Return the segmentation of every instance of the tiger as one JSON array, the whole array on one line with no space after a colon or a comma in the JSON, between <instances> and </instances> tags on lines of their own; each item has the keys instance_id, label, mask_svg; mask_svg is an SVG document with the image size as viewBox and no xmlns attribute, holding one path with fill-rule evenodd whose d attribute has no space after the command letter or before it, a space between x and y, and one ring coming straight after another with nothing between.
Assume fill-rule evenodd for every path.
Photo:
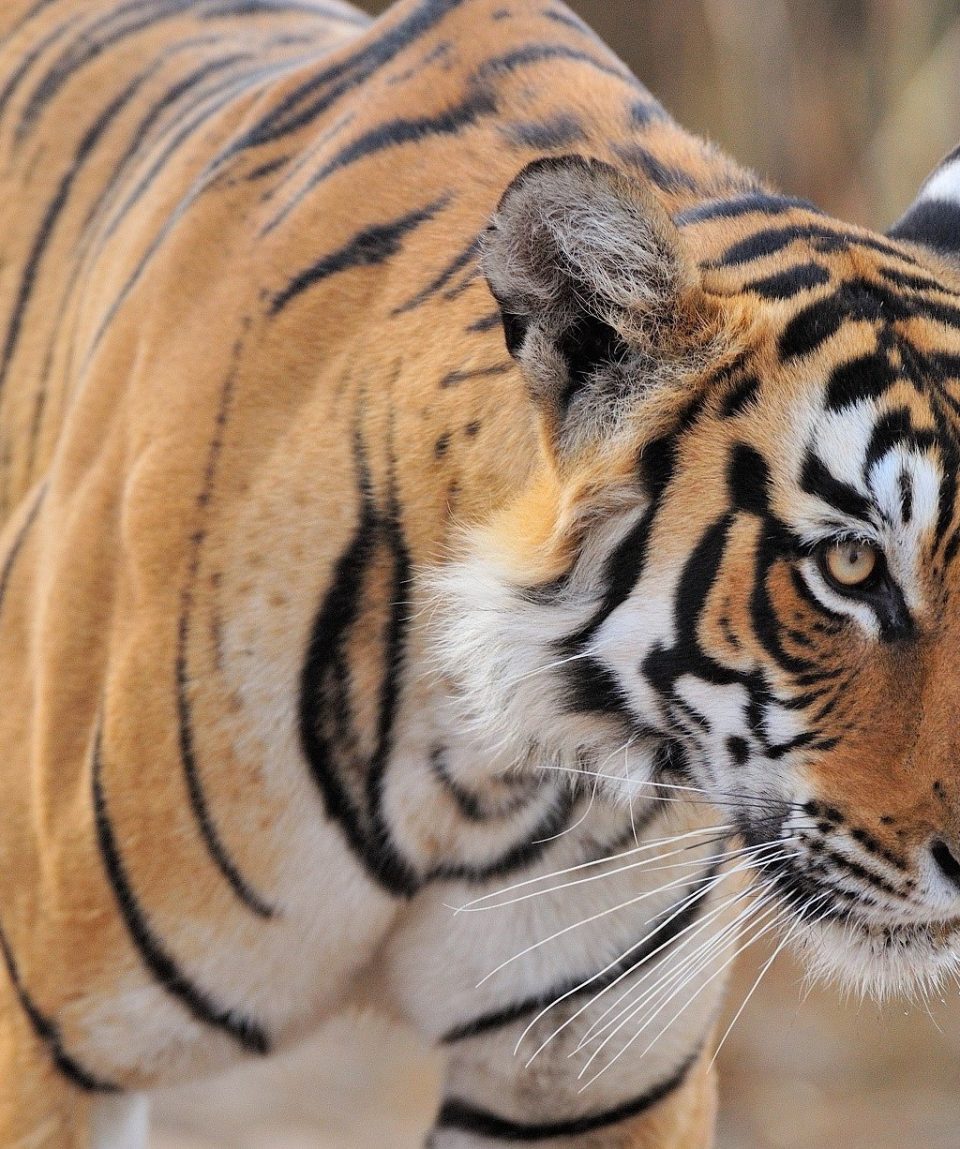
<instances>
[{"instance_id":1,"label":"tiger","mask_svg":"<svg viewBox=\"0 0 960 1149\"><path fill-rule=\"evenodd\" d=\"M702 1149L712 1143L722 982L743 937L773 932L820 972L880 994L935 983L960 968L960 774L956 771L960 418L960 151L947 156L888 234L843 223L777 190L679 126L611 51L559 0L401 0L375 21L340 0L6 0L0 14L0 508L0 1145L22 1149L134 1149L147 1143L150 1092L286 1048L339 1010L374 1007L411 1026L447 1059L430 1149L478 1149L520 1142L556 1149Z\"/></svg>"}]
</instances>

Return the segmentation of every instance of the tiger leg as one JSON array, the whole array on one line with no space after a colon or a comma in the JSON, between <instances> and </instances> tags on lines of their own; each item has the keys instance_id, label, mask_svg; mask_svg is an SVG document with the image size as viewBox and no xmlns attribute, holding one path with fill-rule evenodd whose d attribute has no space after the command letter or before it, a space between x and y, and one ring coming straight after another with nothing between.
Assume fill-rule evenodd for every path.
<instances>
[{"instance_id":1,"label":"tiger leg","mask_svg":"<svg viewBox=\"0 0 960 1149\"><path fill-rule=\"evenodd\" d=\"M625 914L609 921L606 932L556 928L585 917L598 906L597 895L585 888L567 888L555 916L527 902L504 903L490 913L452 915L449 906L465 904L471 895L463 888L442 888L418 896L405 925L394 934L386 951L390 999L406 1018L449 1055L440 1109L428 1143L431 1149L492 1149L515 1142L547 1149L707 1149L712 1143L716 1088L710 1062L714 1024L721 997L725 941L714 946L694 915L684 920L685 892L677 886L659 919L688 929L671 940L664 931L651 940L649 920ZM709 898L692 904L706 916Z\"/></svg>"},{"instance_id":2,"label":"tiger leg","mask_svg":"<svg viewBox=\"0 0 960 1149\"><path fill-rule=\"evenodd\" d=\"M7 1149L146 1149L148 1133L148 1108L146 1098L139 1094L113 1092L106 1084L90 1080L64 1047L55 1023L46 1018L23 986L12 982L9 969L0 966L0 1145Z\"/></svg>"},{"instance_id":3,"label":"tiger leg","mask_svg":"<svg viewBox=\"0 0 960 1149\"><path fill-rule=\"evenodd\" d=\"M49 1044L38 1036L13 988L0 982L0 1144L7 1149L90 1149L92 1094L77 1087L58 1069ZM0 970L0 979L6 979L6 973Z\"/></svg>"},{"instance_id":4,"label":"tiger leg","mask_svg":"<svg viewBox=\"0 0 960 1149\"><path fill-rule=\"evenodd\" d=\"M693 1063L681 1065L682 1071L625 1102L593 1106L590 1089L577 1097L582 1082L575 1080L566 1085L551 1073L524 1073L522 1061L501 1048L495 1061L460 1050L451 1057L444 1090L445 1098L427 1143L429 1149L491 1149L519 1141L546 1149L709 1149L713 1145L716 1108L716 1076L707 1050L700 1052ZM558 1117L557 1109L567 1113L574 1099L578 1110L575 1116Z\"/></svg>"}]
</instances>

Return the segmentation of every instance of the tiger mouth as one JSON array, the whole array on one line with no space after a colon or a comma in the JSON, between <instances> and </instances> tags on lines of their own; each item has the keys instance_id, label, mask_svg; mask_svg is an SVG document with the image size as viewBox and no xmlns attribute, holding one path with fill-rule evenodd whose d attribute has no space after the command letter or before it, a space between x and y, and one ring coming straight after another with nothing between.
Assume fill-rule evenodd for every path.
<instances>
[{"instance_id":1,"label":"tiger mouth","mask_svg":"<svg viewBox=\"0 0 960 1149\"><path fill-rule=\"evenodd\" d=\"M801 924L807 937L816 932L827 938L842 929L846 945L866 945L872 956L882 957L884 952L904 954L909 951L948 952L960 937L960 917L899 920L870 912L865 904L852 902L853 895L851 891L815 880L790 866L771 868L765 876L777 889L781 897Z\"/></svg>"}]
</instances>

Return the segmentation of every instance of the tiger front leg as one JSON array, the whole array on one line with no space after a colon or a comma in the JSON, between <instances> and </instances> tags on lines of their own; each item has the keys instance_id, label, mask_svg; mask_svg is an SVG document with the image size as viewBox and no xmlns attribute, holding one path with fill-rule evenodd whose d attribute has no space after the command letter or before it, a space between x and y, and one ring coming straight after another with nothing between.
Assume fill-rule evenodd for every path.
<instances>
[{"instance_id":1,"label":"tiger front leg","mask_svg":"<svg viewBox=\"0 0 960 1149\"><path fill-rule=\"evenodd\" d=\"M49 1043L40 1040L29 1020L23 1003L7 979L7 971L0 969L0 1116L0 1143L8 1149L91 1149L90 1121L93 1095L72 1083L56 1065L56 1053Z\"/></svg>"},{"instance_id":2,"label":"tiger front leg","mask_svg":"<svg viewBox=\"0 0 960 1149\"><path fill-rule=\"evenodd\" d=\"M445 1099L427 1143L428 1149L481 1149L521 1142L547 1149L709 1149L713 1145L716 1108L716 1075L708 1052L699 1053L693 1064L684 1064L674 1078L643 1095L605 1109L590 1109L590 1091L578 1095L579 1082L573 1085L550 1075L504 1075L461 1051L452 1057L445 1087ZM577 1114L566 1118L558 1117L558 1111Z\"/></svg>"},{"instance_id":3,"label":"tiger front leg","mask_svg":"<svg viewBox=\"0 0 960 1149\"><path fill-rule=\"evenodd\" d=\"M529 885L513 890L488 912L451 912L503 883L438 886L418 896L386 951L389 994L403 1014L450 1057L439 1112L428 1143L431 1149L483 1149L516 1142L554 1149L707 1149L712 1143L716 1085L710 1064L714 1025L733 934L724 928L726 901L696 870L645 891L630 872L606 878L603 895L594 884L571 885L544 897L525 899Z\"/></svg>"},{"instance_id":4,"label":"tiger front leg","mask_svg":"<svg viewBox=\"0 0 960 1149\"><path fill-rule=\"evenodd\" d=\"M90 1079L64 1046L55 1023L45 1017L24 986L13 983L10 968L0 967L0 1144L6 1149L147 1149L148 1112L146 1099L140 1094L117 1092L107 1083Z\"/></svg>"}]
</instances>

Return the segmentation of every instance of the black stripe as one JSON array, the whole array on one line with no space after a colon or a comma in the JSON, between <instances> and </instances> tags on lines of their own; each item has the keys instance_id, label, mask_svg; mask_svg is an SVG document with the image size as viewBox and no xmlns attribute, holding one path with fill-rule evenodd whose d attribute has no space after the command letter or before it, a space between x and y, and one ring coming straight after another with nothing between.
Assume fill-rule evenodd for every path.
<instances>
[{"instance_id":1,"label":"black stripe","mask_svg":"<svg viewBox=\"0 0 960 1149\"><path fill-rule=\"evenodd\" d=\"M443 289L456 274L475 261L480 249L480 242L479 237L474 237L464 249L454 256L438 275L426 286L404 303L393 309L392 316L400 315L416 308ZM497 312L497 322L501 319Z\"/></svg>"},{"instance_id":2,"label":"black stripe","mask_svg":"<svg viewBox=\"0 0 960 1149\"><path fill-rule=\"evenodd\" d=\"M759 376L750 372L735 383L724 397L720 410L721 416L727 418L735 417L751 406L755 398L759 395L761 384Z\"/></svg>"},{"instance_id":3,"label":"black stripe","mask_svg":"<svg viewBox=\"0 0 960 1149\"><path fill-rule=\"evenodd\" d=\"M290 202L264 227L264 232L272 231L320 184L334 173L370 156L404 144L416 144L432 136L455 136L482 118L496 114L496 102L491 92L480 90L472 94L460 103L433 116L421 116L411 119L396 118L378 125L342 147L336 155L311 176Z\"/></svg>"},{"instance_id":4,"label":"black stripe","mask_svg":"<svg viewBox=\"0 0 960 1149\"><path fill-rule=\"evenodd\" d=\"M930 275L917 272L909 273L899 269L882 266L877 269L880 276L887 281L902 289L924 293L932 291L937 293L950 294L949 289L946 284Z\"/></svg>"},{"instance_id":5,"label":"black stripe","mask_svg":"<svg viewBox=\"0 0 960 1149\"><path fill-rule=\"evenodd\" d=\"M332 159L310 177L294 196L263 229L265 235L281 224L316 187L333 174L354 163L387 149L409 143L418 143L432 136L455 135L484 117L496 113L496 104L491 92L481 90L472 94L460 103L436 115L413 118L400 118L378 125L343 147Z\"/></svg>"},{"instance_id":6,"label":"black stripe","mask_svg":"<svg viewBox=\"0 0 960 1149\"><path fill-rule=\"evenodd\" d=\"M666 957L675 940L701 913L708 891L704 886L705 880L718 872L721 863L717 862L706 869L703 877L688 886L683 896L675 905L681 905L703 888L704 898L697 898L678 913L674 905L664 912L644 932L641 938L624 953L619 960L601 973L569 978L538 994L479 1016L446 1032L440 1040L445 1044L451 1044L512 1023L532 1013L541 1011L556 1002L587 995L596 996L621 980L626 973L637 971L655 955L661 960Z\"/></svg>"},{"instance_id":7,"label":"black stripe","mask_svg":"<svg viewBox=\"0 0 960 1149\"><path fill-rule=\"evenodd\" d=\"M8 939L0 926L0 952L18 1002L26 1015L36 1036L47 1048L57 1070L74 1085L85 1092L108 1093L117 1093L121 1091L118 1085L94 1074L67 1052L64 1046L59 1026L41 1011L24 985Z\"/></svg>"},{"instance_id":8,"label":"black stripe","mask_svg":"<svg viewBox=\"0 0 960 1149\"><path fill-rule=\"evenodd\" d=\"M477 71L478 78L508 75L520 68L553 59L568 60L584 64L603 74L616 78L633 88L641 88L640 82L611 55L609 63L591 54L564 44L547 44L526 45L485 61Z\"/></svg>"},{"instance_id":9,"label":"black stripe","mask_svg":"<svg viewBox=\"0 0 960 1149\"><path fill-rule=\"evenodd\" d=\"M456 1130L491 1139L518 1142L530 1142L583 1135L637 1117L653 1107L682 1085L701 1052L699 1047L669 1078L655 1085L640 1096L615 1108L562 1121L530 1124L513 1121L460 1099L447 1099L442 1106L436 1122L436 1129Z\"/></svg>"},{"instance_id":10,"label":"black stripe","mask_svg":"<svg viewBox=\"0 0 960 1149\"><path fill-rule=\"evenodd\" d=\"M258 894L244 877L224 844L211 814L199 773L194 741L192 716L188 693L187 643L189 634L188 616L192 605L192 596L185 590L183 597L183 611L178 628L175 674L179 748L191 807L205 845L211 858L240 902L260 918L270 919L277 911Z\"/></svg>"},{"instance_id":11,"label":"black stripe","mask_svg":"<svg viewBox=\"0 0 960 1149\"><path fill-rule=\"evenodd\" d=\"M160 61L153 63L130 82L126 87L100 114L84 135L65 174L53 198L48 205L23 268L18 290L9 321L0 362L0 391L4 386L12 358L18 342L24 315L33 290L39 266L58 220L65 207L74 182L92 152L113 121L147 81L153 76L160 66Z\"/></svg>"},{"instance_id":12,"label":"black stripe","mask_svg":"<svg viewBox=\"0 0 960 1149\"><path fill-rule=\"evenodd\" d=\"M566 147L585 138L585 132L582 124L576 116L565 112L558 112L542 120L534 120L508 123L499 129L501 135L516 148L540 151Z\"/></svg>"},{"instance_id":13,"label":"black stripe","mask_svg":"<svg viewBox=\"0 0 960 1149\"><path fill-rule=\"evenodd\" d=\"M895 383L897 377L885 353L878 351L849 360L834 368L828 381L824 401L827 409L837 411L865 399L878 399Z\"/></svg>"},{"instance_id":14,"label":"black stripe","mask_svg":"<svg viewBox=\"0 0 960 1149\"><path fill-rule=\"evenodd\" d=\"M816 250L823 252L837 251L852 245L865 247L894 257L902 262L916 266L918 261L900 248L869 235L845 231L819 224L796 224L783 227L761 230L731 245L712 266L723 268L749 263L780 251L797 241L809 241Z\"/></svg>"},{"instance_id":15,"label":"black stripe","mask_svg":"<svg viewBox=\"0 0 960 1149\"><path fill-rule=\"evenodd\" d=\"M292 278L285 287L274 295L269 308L270 314L275 315L293 299L324 279L349 269L378 265L401 251L403 239L423 224L433 219L449 202L449 197L442 197L423 207L388 223L371 226L359 232L341 248L325 256Z\"/></svg>"},{"instance_id":16,"label":"black stripe","mask_svg":"<svg viewBox=\"0 0 960 1149\"><path fill-rule=\"evenodd\" d=\"M333 21L365 28L372 22L369 16L359 11L352 11L345 7L322 5L311 0L248 0L221 0L196 14L198 19L205 20L267 15L300 15L313 16L323 23Z\"/></svg>"},{"instance_id":17,"label":"black stripe","mask_svg":"<svg viewBox=\"0 0 960 1149\"><path fill-rule=\"evenodd\" d=\"M813 261L794 266L767 276L746 283L742 290L746 292L753 292L769 299L789 299L803 292L829 282L830 275L827 269Z\"/></svg>"},{"instance_id":18,"label":"black stripe","mask_svg":"<svg viewBox=\"0 0 960 1149\"><path fill-rule=\"evenodd\" d=\"M47 49L77 24L80 18L79 14L75 14L50 32L27 53L23 56L17 67L11 74L0 94L0 119L5 114L8 103L32 66Z\"/></svg>"},{"instance_id":19,"label":"black stripe","mask_svg":"<svg viewBox=\"0 0 960 1149\"><path fill-rule=\"evenodd\" d=\"M20 118L16 133L17 143L21 142L45 107L69 81L74 74L93 62L109 48L130 37L149 30L159 24L178 17L194 5L195 0L165 0L161 5L155 0L132 0L134 1L96 20L85 27L44 76L28 100ZM124 18L135 17L124 24ZM147 16L139 16L146 9Z\"/></svg>"},{"instance_id":20,"label":"black stripe","mask_svg":"<svg viewBox=\"0 0 960 1149\"><path fill-rule=\"evenodd\" d=\"M128 148L113 167L109 179L100 190L86 214L80 230L85 236L92 223L109 198L111 192L118 186L127 166L138 153L155 122L169 106L210 75L237 61L241 56L236 55L206 63L176 83L149 111L132 132ZM58 305L54 310L57 320L51 332L43 365L38 381L31 429L26 454L26 474L32 475L36 452L37 440L42 423L47 396L47 391L54 355L60 343L62 321L78 279L86 267L85 255L88 245L81 239ZM216 37L199 37L179 43L166 54L165 62L169 62L182 52L200 46L207 46L216 43Z\"/></svg>"},{"instance_id":21,"label":"black stripe","mask_svg":"<svg viewBox=\"0 0 960 1149\"><path fill-rule=\"evenodd\" d=\"M192 711L189 696L188 646L194 603L194 587L200 570L201 550L206 537L206 529L201 524L191 536L187 572L181 595L175 663L175 693L177 705L179 749L191 807L208 852L238 900L256 915L266 919L275 915L275 909L260 896L246 880L224 844L212 816L200 776L195 744ZM213 496L226 425L230 414L242 348L242 337L234 345L231 364L222 391L200 492L197 497L197 513L203 516Z\"/></svg>"},{"instance_id":22,"label":"black stripe","mask_svg":"<svg viewBox=\"0 0 960 1149\"><path fill-rule=\"evenodd\" d=\"M482 864L461 863L445 864L433 868L427 876L429 881L461 881L475 883L506 875L534 863L549 847L553 839L567 828L574 808L578 800L578 794L570 786L559 786L552 806L533 830L526 833L521 841L508 847L500 856L491 858Z\"/></svg>"},{"instance_id":23,"label":"black stripe","mask_svg":"<svg viewBox=\"0 0 960 1149\"><path fill-rule=\"evenodd\" d=\"M753 192L731 199L712 200L689 208L674 216L674 221L678 227L698 223L717 218L733 218L746 214L756 213L771 216L785 213L795 209L814 213L818 215L823 214L817 206L808 200L760 192Z\"/></svg>"},{"instance_id":24,"label":"black stripe","mask_svg":"<svg viewBox=\"0 0 960 1149\"><path fill-rule=\"evenodd\" d=\"M470 379L498 376L510 372L513 367L513 363L503 363L478 368L455 370L448 373L441 378L439 385L442 389L450 388Z\"/></svg>"},{"instance_id":25,"label":"black stripe","mask_svg":"<svg viewBox=\"0 0 960 1149\"><path fill-rule=\"evenodd\" d=\"M453 799L460 813L466 820L477 823L483 823L489 820L492 816L480 798L463 786L451 776L446 764L446 748L441 746L435 746L430 750L429 761L432 773L441 783Z\"/></svg>"},{"instance_id":26,"label":"black stripe","mask_svg":"<svg viewBox=\"0 0 960 1149\"><path fill-rule=\"evenodd\" d=\"M943 555L943 559L944 567L949 567L955 558L960 547L960 528L955 529L944 548Z\"/></svg>"},{"instance_id":27,"label":"black stripe","mask_svg":"<svg viewBox=\"0 0 960 1149\"><path fill-rule=\"evenodd\" d=\"M811 303L792 318L780 335L778 347L780 356L785 361L805 356L813 352L834 335L849 318L841 309L835 297L831 296Z\"/></svg>"},{"instance_id":28,"label":"black stripe","mask_svg":"<svg viewBox=\"0 0 960 1149\"><path fill-rule=\"evenodd\" d=\"M84 354L81 373L91 360L113 320L168 237L175 229L187 210L206 190L216 185L205 178L222 163L224 156L218 156L192 186L168 217L157 234L150 243L104 315ZM165 157L194 131L226 105L238 94L260 79L278 74L290 66L284 63L264 67L247 73L236 80L231 79L215 90L220 91L226 88L226 95L192 120L165 152ZM100 239L105 240L120 223L116 216ZM129 198L120 211L125 212L130 205ZM207 92L204 99L209 99L211 93ZM153 178L154 170L146 178Z\"/></svg>"},{"instance_id":29,"label":"black stripe","mask_svg":"<svg viewBox=\"0 0 960 1149\"><path fill-rule=\"evenodd\" d=\"M769 503L772 481L770 471L765 459L754 447L744 443L733 443L731 447L727 471L727 480L732 510L766 518L769 511Z\"/></svg>"},{"instance_id":30,"label":"black stripe","mask_svg":"<svg viewBox=\"0 0 960 1149\"><path fill-rule=\"evenodd\" d=\"M875 463L890 451L899 446L903 446L920 453L939 447L938 435L930 429L913 429L909 408L903 407L885 411L876 422L872 431L863 467L864 479Z\"/></svg>"},{"instance_id":31,"label":"black stripe","mask_svg":"<svg viewBox=\"0 0 960 1149\"><path fill-rule=\"evenodd\" d=\"M387 627L386 680L381 686L377 724L377 746L370 761L359 761L357 735L353 727L346 648L352 631L362 617L364 576L382 546L397 542L396 528L387 527L374 501L371 479L359 433L353 439L360 508L354 537L337 560L310 635L300 677L299 726L301 747L329 817L338 823L348 843L370 876L395 897L413 897L420 885L420 878L394 848L389 832L374 836L368 824L373 811L359 808L359 783L350 790L341 774L341 758L352 753L358 760L349 762L350 773L368 771L362 796L379 811L397 689L396 678L403 652L403 622L399 620L408 588L402 587L393 597L391 618ZM392 553L395 585L408 576L408 558ZM377 814L382 829L382 814Z\"/></svg>"},{"instance_id":32,"label":"black stripe","mask_svg":"<svg viewBox=\"0 0 960 1149\"><path fill-rule=\"evenodd\" d=\"M130 162L142 148L150 131L165 111L211 76L238 63L252 59L250 52L236 52L228 55L205 61L198 67L175 82L150 108L131 133L127 149L114 166L109 178L86 215L83 227L88 227L113 189L119 184L120 178ZM215 37L197 37L177 44L165 53L164 62L168 63L177 56L194 48L211 46L218 41ZM231 77L226 81L213 86L206 92L198 93L198 102L202 103L230 85L236 77ZM166 127L166 132L175 127L179 120L176 116ZM197 106L195 102L186 109L187 114Z\"/></svg>"},{"instance_id":33,"label":"black stripe","mask_svg":"<svg viewBox=\"0 0 960 1149\"><path fill-rule=\"evenodd\" d=\"M801 478L801 489L807 493L815 496L842 513L865 522L870 522L871 501L847 483L835 477L821 459L812 449L808 449L803 464Z\"/></svg>"},{"instance_id":34,"label":"black stripe","mask_svg":"<svg viewBox=\"0 0 960 1149\"><path fill-rule=\"evenodd\" d=\"M664 108L647 92L644 97L632 101L629 106L628 111L629 127L634 128L644 128L650 124L668 122L670 118Z\"/></svg>"},{"instance_id":35,"label":"black stripe","mask_svg":"<svg viewBox=\"0 0 960 1149\"><path fill-rule=\"evenodd\" d=\"M112 218L99 237L102 247L113 235L129 213L149 190L157 176L164 171L171 156L200 128L232 100L260 79L285 69L286 64L276 64L266 68L258 67L243 72L230 74L201 94L199 101L190 103L165 126L164 134L168 140L115 212ZM196 193L192 191L172 214L171 218L176 219L184 204L189 202ZM196 181L194 187L203 187L204 177ZM169 133L182 124L181 129L169 138ZM160 234L165 235L169 222Z\"/></svg>"},{"instance_id":36,"label":"black stripe","mask_svg":"<svg viewBox=\"0 0 960 1149\"><path fill-rule=\"evenodd\" d=\"M38 490L32 506L14 538L0 572L0 611L2 611L9 583L15 563L31 528L36 519L46 493L45 482Z\"/></svg>"},{"instance_id":37,"label":"black stripe","mask_svg":"<svg viewBox=\"0 0 960 1149\"><path fill-rule=\"evenodd\" d=\"M224 1007L188 978L153 930L134 892L122 858L109 815L102 779L101 727L98 723L94 741L92 765L92 794L99 850L122 917L131 938L145 965L160 985L181 1003L192 1016L202 1023L223 1032L245 1049L261 1055L269 1052L270 1042L266 1032L258 1022L234 1009Z\"/></svg>"},{"instance_id":38,"label":"black stripe","mask_svg":"<svg viewBox=\"0 0 960 1149\"><path fill-rule=\"evenodd\" d=\"M694 191L697 187L696 181L692 175L673 165L667 165L648 149L637 143L627 145L614 145L613 151L622 161L640 170L647 179L657 187L667 192Z\"/></svg>"},{"instance_id":39,"label":"black stripe","mask_svg":"<svg viewBox=\"0 0 960 1149\"><path fill-rule=\"evenodd\" d=\"M409 621L407 607L412 585L412 564L403 528L401 502L397 488L396 461L393 455L393 429L391 424L389 436L389 464L386 512L380 518L380 532L392 559L392 577L388 594L389 616L383 634L383 674L377 703L376 740L366 779L366 797L370 822L368 840L381 858L392 856L395 873L400 873L404 864L391 844L391 834L383 807L386 771L392 755L395 724L400 705L401 685L406 658ZM359 435L356 449L360 454Z\"/></svg>"},{"instance_id":40,"label":"black stripe","mask_svg":"<svg viewBox=\"0 0 960 1149\"><path fill-rule=\"evenodd\" d=\"M445 16L463 4L465 0L423 0L406 18L390 27L390 16L382 18L388 25L385 31L356 52L324 69L301 84L266 115L240 142L240 147L256 147L307 126L323 113L342 96L353 89L391 61L398 53L421 38L443 20Z\"/></svg>"},{"instance_id":41,"label":"black stripe","mask_svg":"<svg viewBox=\"0 0 960 1149\"><path fill-rule=\"evenodd\" d=\"M490 331L502 325L502 318L501 314L498 310L475 320L466 326L465 331L475 333Z\"/></svg>"},{"instance_id":42,"label":"black stripe","mask_svg":"<svg viewBox=\"0 0 960 1149\"><path fill-rule=\"evenodd\" d=\"M4 48L18 33L44 10L52 5L62 2L62 0L37 0L34 4L10 29L0 40L0 51Z\"/></svg>"}]
</instances>

